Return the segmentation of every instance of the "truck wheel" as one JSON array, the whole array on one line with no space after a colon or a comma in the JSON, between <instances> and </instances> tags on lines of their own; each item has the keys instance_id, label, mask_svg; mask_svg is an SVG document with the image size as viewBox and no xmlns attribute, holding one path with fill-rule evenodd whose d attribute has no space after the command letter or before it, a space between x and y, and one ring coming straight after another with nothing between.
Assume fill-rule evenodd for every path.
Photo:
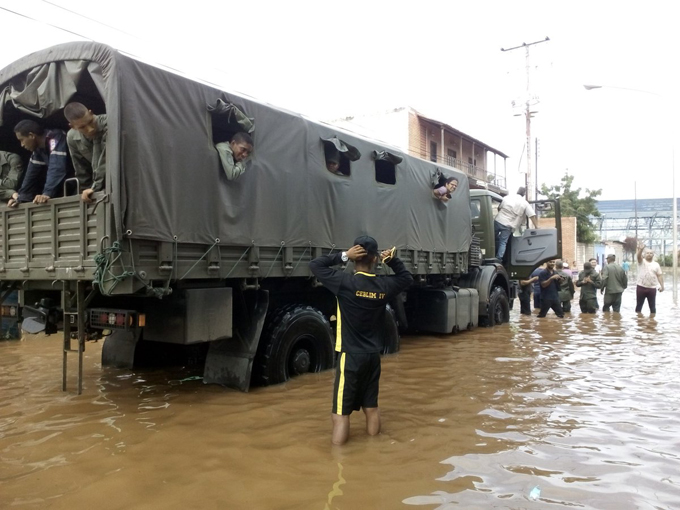
<instances>
[{"instance_id":1,"label":"truck wheel","mask_svg":"<svg viewBox=\"0 0 680 510\"><path fill-rule=\"evenodd\" d=\"M264 386L282 383L297 375L309 372L318 372L331 368L334 361L334 348L333 335L328 321L320 311L310 306L302 305L287 305L276 310L269 316L264 327L253 369L253 381Z\"/></svg>"},{"instance_id":2,"label":"truck wheel","mask_svg":"<svg viewBox=\"0 0 680 510\"><path fill-rule=\"evenodd\" d=\"M396 319L396 311L389 305L387 304L385 314L384 337L384 345L381 354L389 354L398 352L400 348L400 337L398 323Z\"/></svg>"},{"instance_id":3,"label":"truck wheel","mask_svg":"<svg viewBox=\"0 0 680 510\"><path fill-rule=\"evenodd\" d=\"M505 322L509 322L509 304L507 295L503 287L497 286L492 291L489 299L488 314L484 321L484 325L488 326L492 326L504 323Z\"/></svg>"}]
</instances>

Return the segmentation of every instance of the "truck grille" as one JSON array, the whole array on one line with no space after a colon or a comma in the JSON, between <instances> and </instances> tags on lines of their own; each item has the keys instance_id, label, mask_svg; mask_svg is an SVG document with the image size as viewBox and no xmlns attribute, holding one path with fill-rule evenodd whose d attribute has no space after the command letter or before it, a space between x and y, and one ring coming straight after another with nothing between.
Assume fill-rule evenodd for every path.
<instances>
[{"instance_id":1,"label":"truck grille","mask_svg":"<svg viewBox=\"0 0 680 510\"><path fill-rule=\"evenodd\" d=\"M479 267L482 261L481 252L481 247L480 240L477 236L473 234L472 241L469 252L469 263L470 267Z\"/></svg>"}]
</instances>

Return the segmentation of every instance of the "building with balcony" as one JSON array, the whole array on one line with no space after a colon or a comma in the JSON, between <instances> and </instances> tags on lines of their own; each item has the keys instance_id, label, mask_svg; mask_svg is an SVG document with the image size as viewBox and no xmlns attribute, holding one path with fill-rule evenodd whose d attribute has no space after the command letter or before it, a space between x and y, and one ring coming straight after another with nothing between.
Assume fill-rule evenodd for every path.
<instances>
[{"instance_id":1,"label":"building with balcony","mask_svg":"<svg viewBox=\"0 0 680 510\"><path fill-rule=\"evenodd\" d=\"M471 188L485 188L503 195L507 194L507 155L477 139L445 123L426 116L409 107L400 107L390 110L355 116L351 116L333 120L328 123L346 130L390 144L413 156L432 161L444 166L453 167L467 174Z\"/></svg>"}]
</instances>

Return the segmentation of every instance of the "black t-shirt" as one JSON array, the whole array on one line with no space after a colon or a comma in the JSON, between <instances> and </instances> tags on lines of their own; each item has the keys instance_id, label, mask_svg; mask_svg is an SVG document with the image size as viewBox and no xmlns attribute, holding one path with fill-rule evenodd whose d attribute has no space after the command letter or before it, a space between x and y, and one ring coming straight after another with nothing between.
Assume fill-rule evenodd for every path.
<instances>
[{"instance_id":1,"label":"black t-shirt","mask_svg":"<svg viewBox=\"0 0 680 510\"><path fill-rule=\"evenodd\" d=\"M559 300L559 295L560 285L559 280L555 280L551 281L547 287L543 287L542 283L546 281L555 274L555 272L545 269L539 273L539 284L541 284L541 299L552 299Z\"/></svg>"},{"instance_id":2,"label":"black t-shirt","mask_svg":"<svg viewBox=\"0 0 680 510\"><path fill-rule=\"evenodd\" d=\"M310 262L310 269L320 282L332 292L338 300L336 352L363 353L381 352L384 342L383 333L385 317L385 307L389 300L410 286L413 280L412 276L399 259L394 258L387 264L396 274L389 276L378 276L369 273L357 272L352 274L330 267L342 263L341 253L333 255L321 256Z\"/></svg>"}]
</instances>

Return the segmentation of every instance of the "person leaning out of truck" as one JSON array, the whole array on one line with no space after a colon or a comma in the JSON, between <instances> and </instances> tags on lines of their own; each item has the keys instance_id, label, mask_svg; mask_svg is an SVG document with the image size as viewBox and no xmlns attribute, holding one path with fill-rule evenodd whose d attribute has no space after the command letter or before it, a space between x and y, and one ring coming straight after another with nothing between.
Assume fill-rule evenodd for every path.
<instances>
[{"instance_id":1,"label":"person leaning out of truck","mask_svg":"<svg viewBox=\"0 0 680 510\"><path fill-rule=\"evenodd\" d=\"M455 177L451 177L445 180L443 185L438 187L433 190L433 196L437 199L446 202L452 198L451 195L457 188L458 184L458 179Z\"/></svg>"},{"instance_id":2,"label":"person leaning out of truck","mask_svg":"<svg viewBox=\"0 0 680 510\"><path fill-rule=\"evenodd\" d=\"M76 176L82 189L81 198L84 202L91 203L93 193L103 191L105 187L106 165L106 144L108 128L106 114L95 115L85 106L77 101L66 105L64 109L64 115L69 123L70 129L67 134L67 143Z\"/></svg>"},{"instance_id":3,"label":"person leaning out of truck","mask_svg":"<svg viewBox=\"0 0 680 510\"><path fill-rule=\"evenodd\" d=\"M73 174L69 159L65 132L57 129L45 130L37 122L30 120L22 120L15 126L14 131L22 147L31 152L29 163L20 189L12 195L8 203L9 207L14 207L20 203L31 202L38 204L45 204L52 198L60 197L63 193L63 182Z\"/></svg>"},{"instance_id":4,"label":"person leaning out of truck","mask_svg":"<svg viewBox=\"0 0 680 510\"><path fill-rule=\"evenodd\" d=\"M0 199L7 200L11 199L13 195L16 191L23 172L23 166L22 161L19 155L10 152L0 151Z\"/></svg>"},{"instance_id":5,"label":"person leaning out of truck","mask_svg":"<svg viewBox=\"0 0 680 510\"><path fill-rule=\"evenodd\" d=\"M244 132L237 132L232 138L230 142L221 142L214 145L218 152L223 169L228 180L234 180L240 177L246 170L249 159L253 152L254 145L252 137L248 134Z\"/></svg>"}]
</instances>

